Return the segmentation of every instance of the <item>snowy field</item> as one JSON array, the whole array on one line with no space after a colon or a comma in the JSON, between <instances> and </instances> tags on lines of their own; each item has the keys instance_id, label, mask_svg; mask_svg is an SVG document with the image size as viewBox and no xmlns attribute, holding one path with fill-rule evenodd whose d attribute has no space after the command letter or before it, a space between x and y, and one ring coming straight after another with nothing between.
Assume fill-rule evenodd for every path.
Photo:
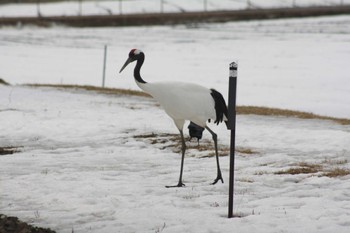
<instances>
[{"instance_id":1,"label":"snowy field","mask_svg":"<svg viewBox=\"0 0 350 233\"><path fill-rule=\"evenodd\" d=\"M165 189L164 185L175 185L178 180L180 161L178 148L172 149L176 127L151 98L100 94L79 90L59 90L52 88L35 88L18 85L0 86L0 146L19 146L20 153L0 157L0 212L43 227L49 227L60 233L161 232L327 232L347 233L350 227L350 176L331 177L335 171L347 171L350 167L350 126L328 121L248 115L239 115L237 119L237 147L236 168L235 213L245 217L227 220L228 184L228 156L220 157L225 184L208 185L216 176L215 158L207 156L214 151L211 145L207 151L197 151L195 141L187 144L192 147L185 160L184 175L185 188ZM140 48L147 54L142 73L146 81L189 81L215 88L227 96L228 63L238 61L238 104L277 107L311 112L330 116L350 118L350 85L349 72L350 50L350 16L330 17L173 26L108 28L71 28L56 26L49 28L25 27L0 27L0 77L12 84L37 83L49 83L101 85L103 50L104 44L108 45L106 85L112 87L138 89L132 78L132 67L126 68L122 74L117 74L131 48ZM209 125L219 135L219 146L227 156L229 133L224 126ZM290 174L293 169L309 169L310 173ZM206 131L201 146L209 144L210 136Z\"/></svg>"},{"instance_id":2,"label":"snowy field","mask_svg":"<svg viewBox=\"0 0 350 233\"><path fill-rule=\"evenodd\" d=\"M103 54L104 44L108 45L106 80L106 87L138 89L132 79L132 68L128 67L122 74L117 74L131 48L140 48L146 53L146 59L142 72L147 81L165 81L169 80L188 81L215 88L227 96L228 66L233 61L238 61L238 104L277 107L311 112L323 115L350 118L350 85L349 72L350 50L350 16L336 16L301 19L288 19L267 21L234 22L219 24L209 24L147 27L99 28L78 28L56 27L45 28L29 27L4 27L0 29L0 77L13 84L34 83L49 83L101 85L102 81Z\"/></svg>"},{"instance_id":3,"label":"snowy field","mask_svg":"<svg viewBox=\"0 0 350 233\"><path fill-rule=\"evenodd\" d=\"M171 143L164 134L175 134L176 130L172 122L151 99L138 97L101 95L79 91L64 91L48 88L33 88L17 86L0 86L0 133L0 146L20 146L20 153L0 157L1 175L0 209L2 213L17 216L31 223L63 232L160 232L330 232L347 233L350 226L349 176L330 178L326 174L337 169L350 169L349 156L350 126L342 126L329 121L309 120L275 117L265 117L241 115L237 117L237 145L243 152L236 155L236 168L235 213L245 217L227 220L228 184L228 156L220 157L225 184L209 185L216 176L216 166L214 157L206 157L206 153L192 149L185 160L184 178L185 188L165 189L165 185L177 184L180 164L180 154L168 148L162 149ZM228 148L229 132L222 126L212 126L219 136L219 149ZM295 175L276 173L305 166L317 167L315 173ZM149 138L153 132L167 142L152 144ZM205 132L204 142L211 140L209 134ZM194 141L187 146L196 147ZM247 149L254 152L247 154Z\"/></svg>"},{"instance_id":4,"label":"snowy field","mask_svg":"<svg viewBox=\"0 0 350 233\"><path fill-rule=\"evenodd\" d=\"M62 15L79 15L102 14L116 14L143 13L166 12L202 11L205 10L211 11L218 10L235 10L251 8L289 7L318 6L328 6L344 4L350 4L350 0L168 0L164 1L156 0L135 0L123 1L121 2L116 0L112 1L98 0L83 0L81 5L78 1L67 1L55 3L41 3L38 8L37 3L29 4L10 4L0 5L0 17L19 16L37 16L39 9L41 16Z\"/></svg>"}]
</instances>

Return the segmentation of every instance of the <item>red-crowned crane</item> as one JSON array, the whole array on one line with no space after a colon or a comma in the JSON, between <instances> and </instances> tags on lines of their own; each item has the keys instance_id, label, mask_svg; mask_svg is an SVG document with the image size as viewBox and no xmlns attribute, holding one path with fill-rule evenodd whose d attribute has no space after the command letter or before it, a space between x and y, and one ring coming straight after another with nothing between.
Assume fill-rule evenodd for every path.
<instances>
[{"instance_id":1,"label":"red-crowned crane","mask_svg":"<svg viewBox=\"0 0 350 233\"><path fill-rule=\"evenodd\" d=\"M148 83L140 76L140 70L144 62L145 56L141 50L136 49L132 49L129 54L125 63L122 67L119 73L123 71L126 66L133 61L137 61L134 71L134 77L137 85L144 91L149 94L158 101L165 111L173 120L180 133L182 144L182 155L180 173L178 184L173 186L166 186L167 188L172 187L180 187L185 186L182 181L184 161L186 146L183 133L183 127L186 120L193 122L199 126L205 128L211 133L214 143L216 156L217 170L217 176L212 184L216 184L220 179L223 184L223 180L219 163L219 160L217 144L217 135L207 126L206 122L209 120L214 119L214 123L218 124L223 121L227 122L227 107L223 96L217 91L213 89L209 89L195 84L179 82L162 82Z\"/></svg>"}]
</instances>

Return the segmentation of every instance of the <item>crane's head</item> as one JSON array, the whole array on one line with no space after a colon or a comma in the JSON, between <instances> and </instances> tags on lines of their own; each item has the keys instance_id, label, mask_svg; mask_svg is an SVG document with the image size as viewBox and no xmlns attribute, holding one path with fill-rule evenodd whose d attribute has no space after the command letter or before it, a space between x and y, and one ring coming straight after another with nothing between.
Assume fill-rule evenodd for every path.
<instances>
[{"instance_id":1,"label":"crane's head","mask_svg":"<svg viewBox=\"0 0 350 233\"><path fill-rule=\"evenodd\" d=\"M144 56L142 51L138 49L132 49L129 53L128 58L119 72L120 74L128 64L134 61L139 59L142 56Z\"/></svg>"}]
</instances>

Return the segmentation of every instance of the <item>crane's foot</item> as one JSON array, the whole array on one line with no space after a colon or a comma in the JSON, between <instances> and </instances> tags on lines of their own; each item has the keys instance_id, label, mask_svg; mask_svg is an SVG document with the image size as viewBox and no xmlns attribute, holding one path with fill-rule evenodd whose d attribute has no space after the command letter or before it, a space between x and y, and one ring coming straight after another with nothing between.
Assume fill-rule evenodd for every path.
<instances>
[{"instance_id":1,"label":"crane's foot","mask_svg":"<svg viewBox=\"0 0 350 233\"><path fill-rule=\"evenodd\" d=\"M217 177L212 184L213 185L215 185L220 179L222 183L224 183L221 173L219 173Z\"/></svg>"},{"instance_id":2,"label":"crane's foot","mask_svg":"<svg viewBox=\"0 0 350 233\"><path fill-rule=\"evenodd\" d=\"M166 188L170 188L183 187L186 185L181 182L180 181L177 185L171 186L165 186Z\"/></svg>"}]
</instances>

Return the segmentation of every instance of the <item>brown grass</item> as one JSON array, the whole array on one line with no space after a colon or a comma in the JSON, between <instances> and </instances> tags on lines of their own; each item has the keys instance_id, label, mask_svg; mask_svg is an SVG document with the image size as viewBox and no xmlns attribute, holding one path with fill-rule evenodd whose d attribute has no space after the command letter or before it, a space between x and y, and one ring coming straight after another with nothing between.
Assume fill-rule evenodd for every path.
<instances>
[{"instance_id":1,"label":"brown grass","mask_svg":"<svg viewBox=\"0 0 350 233\"><path fill-rule=\"evenodd\" d=\"M161 150L165 149L169 149L176 153L180 153L182 144L181 139L179 134L159 133L161 134L149 133L148 134L134 135L133 137L139 140L144 141L150 144L155 145ZM186 152L189 156L193 156L197 153L201 158L210 157L214 157L215 155L214 142L210 139L201 139L199 144L193 139L189 143L189 137L185 135L186 147ZM220 144L218 146L218 152L219 156L228 156L230 153L230 147L226 145ZM248 155L253 154L259 153L249 148L239 147L235 151L242 154Z\"/></svg>"},{"instance_id":2,"label":"brown grass","mask_svg":"<svg viewBox=\"0 0 350 233\"><path fill-rule=\"evenodd\" d=\"M265 116L274 116L293 117L303 119L309 119L328 120L333 121L342 125L350 125L350 119L343 118L339 118L317 115L312 113L282 109L274 108L263 107L253 106L237 106L236 109L237 114L247 115L250 114ZM124 89L116 88L105 88L93 86L83 85L85 86L75 85L51 84L26 84L26 86L37 87L48 87L64 89L82 90L87 91L92 91L98 93L104 94L121 95L130 95L144 97L151 97L150 95L144 92L140 91Z\"/></svg>"},{"instance_id":3,"label":"brown grass","mask_svg":"<svg viewBox=\"0 0 350 233\"><path fill-rule=\"evenodd\" d=\"M158 134L154 133L147 133L149 134L133 135L134 138L154 145L162 150L169 149L175 153L180 153L182 145L181 139L179 134L174 134L162 133ZM202 158L215 156L214 145L212 140L204 139L200 140L199 145L196 140L189 141L189 136L185 137L186 145L186 155L193 156L199 155ZM230 150L228 146L223 145L219 144L218 147L218 152L219 156L227 156Z\"/></svg>"},{"instance_id":4,"label":"brown grass","mask_svg":"<svg viewBox=\"0 0 350 233\"><path fill-rule=\"evenodd\" d=\"M0 155L4 155L13 154L19 152L19 149L17 147L13 147L9 146L10 147L0 147Z\"/></svg>"},{"instance_id":5,"label":"brown grass","mask_svg":"<svg viewBox=\"0 0 350 233\"><path fill-rule=\"evenodd\" d=\"M350 119L343 118L339 118L324 116L318 115L311 113L299 111L288 110L284 109L272 108L265 107L249 106L238 106L236 110L238 114L250 114L268 116L276 116L293 117L303 119L310 119L329 120L334 121L342 125L349 125L350 123Z\"/></svg>"},{"instance_id":6,"label":"brown grass","mask_svg":"<svg viewBox=\"0 0 350 233\"><path fill-rule=\"evenodd\" d=\"M136 135L132 136L136 139L144 141L150 144L157 145L161 149L169 149L176 153L180 153L182 145L181 139L179 134L174 134L162 133L158 134L152 133ZM194 156L194 152L199 152L201 158L210 157L215 156L215 152L214 145L213 141L208 139L201 139L199 144L193 139L189 143L189 137L185 135L186 147L186 153L190 153L188 154ZM219 156L228 156L230 153L230 147L226 145L218 144L218 152ZM247 155L260 153L249 148L239 147L235 151L239 153Z\"/></svg>"},{"instance_id":7,"label":"brown grass","mask_svg":"<svg viewBox=\"0 0 350 233\"><path fill-rule=\"evenodd\" d=\"M288 169L276 172L273 174L280 175L285 175L289 174L291 175L306 174L310 174L321 173L317 176L319 177L323 177L324 176L332 178L350 175L350 169L348 169L337 167L331 167L331 168L328 166L339 165L343 165L347 163L347 160L330 160L326 159L322 163L318 164L302 162L297 164L296 163L294 167Z\"/></svg>"},{"instance_id":8,"label":"brown grass","mask_svg":"<svg viewBox=\"0 0 350 233\"><path fill-rule=\"evenodd\" d=\"M280 175L289 174L293 175L302 174L308 174L315 173L319 172L319 170L315 168L311 167L297 167L295 168L289 168L289 169L276 172L274 174Z\"/></svg>"},{"instance_id":9,"label":"brown grass","mask_svg":"<svg viewBox=\"0 0 350 233\"><path fill-rule=\"evenodd\" d=\"M235 150L235 151L239 153L249 155L254 154L258 154L260 153L249 148L240 147L236 147Z\"/></svg>"},{"instance_id":10,"label":"brown grass","mask_svg":"<svg viewBox=\"0 0 350 233\"><path fill-rule=\"evenodd\" d=\"M332 178L337 177L350 175L350 170L348 169L339 168L335 168L331 170L324 173L323 174L322 176L326 176Z\"/></svg>"},{"instance_id":11,"label":"brown grass","mask_svg":"<svg viewBox=\"0 0 350 233\"><path fill-rule=\"evenodd\" d=\"M4 80L0 78L0 84L5 85L9 85L9 83Z\"/></svg>"},{"instance_id":12,"label":"brown grass","mask_svg":"<svg viewBox=\"0 0 350 233\"><path fill-rule=\"evenodd\" d=\"M96 92L101 94L118 95L128 95L144 97L151 97L150 95L144 92L140 91L132 90L128 89L112 88L105 88L93 86L85 85L82 86L78 85L73 85L53 84L26 84L26 86L37 87L49 87L63 89L79 90L90 91Z\"/></svg>"},{"instance_id":13,"label":"brown grass","mask_svg":"<svg viewBox=\"0 0 350 233\"><path fill-rule=\"evenodd\" d=\"M290 168L286 170L279 171L274 173L275 174L281 175L286 174L296 175L299 174L306 174L317 173L323 170L323 166L319 164L308 163L304 162L300 162L300 163L294 165L297 167Z\"/></svg>"}]
</instances>

